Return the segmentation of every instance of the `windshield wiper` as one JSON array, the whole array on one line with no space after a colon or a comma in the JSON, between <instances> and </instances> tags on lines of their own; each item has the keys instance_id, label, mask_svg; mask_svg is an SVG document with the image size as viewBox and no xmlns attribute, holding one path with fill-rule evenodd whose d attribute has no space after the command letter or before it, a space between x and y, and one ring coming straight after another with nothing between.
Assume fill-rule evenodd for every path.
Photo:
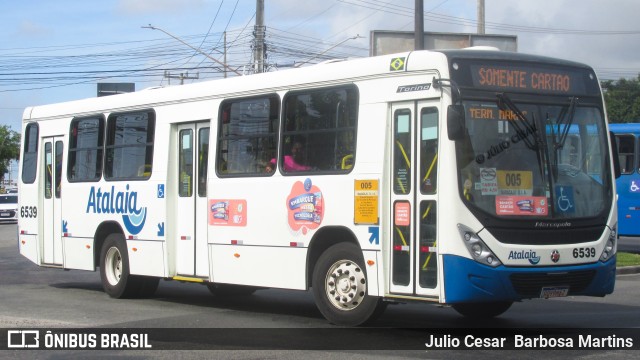
<instances>
[{"instance_id":1,"label":"windshield wiper","mask_svg":"<svg viewBox=\"0 0 640 360\"><path fill-rule=\"evenodd\" d=\"M578 101L578 97L571 97L569 101L569 107L563 107L558 116L555 124L551 124L548 112L547 115L546 124L550 127L552 142L553 140L553 156L552 171L553 179L557 181L558 173L558 165L559 151L563 149L565 143L570 129L572 125ZM561 124L564 124L564 118L568 116L566 123L564 125L564 128L560 129ZM553 129L557 126L557 134Z\"/></svg>"},{"instance_id":2,"label":"windshield wiper","mask_svg":"<svg viewBox=\"0 0 640 360\"><path fill-rule=\"evenodd\" d=\"M570 128L572 125L578 101L578 97L571 97L568 107L562 109L558 117L555 125L551 125L551 133L553 140L554 150L558 150L563 148L569 132ZM569 116L561 132L560 126L564 121L565 116ZM558 141L554 130L554 126L557 126L559 138ZM547 123L550 122L547 113Z\"/></svg>"},{"instance_id":3,"label":"windshield wiper","mask_svg":"<svg viewBox=\"0 0 640 360\"><path fill-rule=\"evenodd\" d=\"M546 153L543 141L539 136L536 126L535 114L532 114L532 118L530 122L522 112L505 93L495 95L498 99L497 105L502 110L508 110L514 113L518 120L510 122L515 128L520 138L530 150L535 151L541 176L544 177L545 171L545 154L548 159L548 153ZM529 135L532 135L533 141L529 139Z\"/></svg>"},{"instance_id":4,"label":"windshield wiper","mask_svg":"<svg viewBox=\"0 0 640 360\"><path fill-rule=\"evenodd\" d=\"M505 93L501 94L497 94L498 103L497 104L500 109L504 111L510 111L515 114L519 121L515 121L511 122L515 128L521 139L526 145L530 149L534 151L538 151L540 142L536 135L535 117L531 120L534 122L530 122L516 105L512 101ZM534 140L529 139L529 135L532 135ZM520 123L525 127L523 128Z\"/></svg>"}]
</instances>

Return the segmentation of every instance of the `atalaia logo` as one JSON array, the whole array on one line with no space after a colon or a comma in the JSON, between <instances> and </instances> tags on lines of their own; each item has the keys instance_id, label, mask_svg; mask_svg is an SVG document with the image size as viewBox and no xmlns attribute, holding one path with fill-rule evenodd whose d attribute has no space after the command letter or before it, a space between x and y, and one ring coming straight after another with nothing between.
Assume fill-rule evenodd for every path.
<instances>
[{"instance_id":1,"label":"atalaia logo","mask_svg":"<svg viewBox=\"0 0 640 360\"><path fill-rule=\"evenodd\" d=\"M103 214L121 214L124 226L130 234L135 235L141 232L145 225L147 208L145 207L138 207L138 195L137 191L129 191L129 186L127 183L125 191L116 191L115 186L111 186L111 188L106 191L99 187L92 186L89 193L87 202L86 213Z\"/></svg>"}]
</instances>

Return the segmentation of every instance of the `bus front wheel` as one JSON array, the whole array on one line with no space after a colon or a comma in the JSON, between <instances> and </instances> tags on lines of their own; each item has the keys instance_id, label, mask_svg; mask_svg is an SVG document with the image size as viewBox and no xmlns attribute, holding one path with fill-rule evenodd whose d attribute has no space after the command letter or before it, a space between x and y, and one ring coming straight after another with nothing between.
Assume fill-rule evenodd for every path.
<instances>
[{"instance_id":1,"label":"bus front wheel","mask_svg":"<svg viewBox=\"0 0 640 360\"><path fill-rule=\"evenodd\" d=\"M502 302L489 302L469 303L465 303L453 304L452 306L457 312L466 317L477 319L486 319L495 317L500 315L509 309L513 303L509 301L504 301Z\"/></svg>"},{"instance_id":2,"label":"bus front wheel","mask_svg":"<svg viewBox=\"0 0 640 360\"><path fill-rule=\"evenodd\" d=\"M140 279L130 275L127 249L125 240L123 234L110 234L105 240L101 249L100 264L100 269L101 279L104 291L111 297L116 298L128 298L137 296L141 287Z\"/></svg>"},{"instance_id":3,"label":"bus front wheel","mask_svg":"<svg viewBox=\"0 0 640 360\"><path fill-rule=\"evenodd\" d=\"M323 316L333 324L345 326L357 326L373 320L384 311L385 305L379 297L367 295L367 278L361 251L356 245L348 243L339 243L328 248L319 258L314 268L312 283L312 289L316 304Z\"/></svg>"}]
</instances>

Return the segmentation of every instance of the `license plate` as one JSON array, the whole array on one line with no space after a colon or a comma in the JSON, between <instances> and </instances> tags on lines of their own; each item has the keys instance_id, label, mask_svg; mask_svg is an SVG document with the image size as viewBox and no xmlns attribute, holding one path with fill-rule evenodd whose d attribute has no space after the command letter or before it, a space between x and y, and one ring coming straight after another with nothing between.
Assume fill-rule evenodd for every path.
<instances>
[{"instance_id":1,"label":"license plate","mask_svg":"<svg viewBox=\"0 0 640 360\"><path fill-rule=\"evenodd\" d=\"M540 298L548 299L550 298L561 297L565 297L567 296L569 291L569 287L544 287L541 292L540 294Z\"/></svg>"},{"instance_id":2,"label":"license plate","mask_svg":"<svg viewBox=\"0 0 640 360\"><path fill-rule=\"evenodd\" d=\"M12 215L8 212L2 212L1 214L0 212L0 217L9 217Z\"/></svg>"}]
</instances>

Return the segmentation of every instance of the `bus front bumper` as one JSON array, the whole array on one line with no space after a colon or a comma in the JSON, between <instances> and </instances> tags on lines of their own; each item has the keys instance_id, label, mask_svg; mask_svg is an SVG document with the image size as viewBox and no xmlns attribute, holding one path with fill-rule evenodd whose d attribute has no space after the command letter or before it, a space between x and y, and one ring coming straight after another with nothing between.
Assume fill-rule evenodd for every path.
<instances>
[{"instance_id":1,"label":"bus front bumper","mask_svg":"<svg viewBox=\"0 0 640 360\"><path fill-rule=\"evenodd\" d=\"M567 296L581 295L588 296L604 296L613 292L616 272L616 255L606 262L568 266L548 267L507 267L503 265L493 268L463 257L452 255L444 255L443 260L445 284L445 302L450 304L472 302L516 301L524 299L544 297L542 289L546 289L545 294L562 294L564 290Z\"/></svg>"}]
</instances>

